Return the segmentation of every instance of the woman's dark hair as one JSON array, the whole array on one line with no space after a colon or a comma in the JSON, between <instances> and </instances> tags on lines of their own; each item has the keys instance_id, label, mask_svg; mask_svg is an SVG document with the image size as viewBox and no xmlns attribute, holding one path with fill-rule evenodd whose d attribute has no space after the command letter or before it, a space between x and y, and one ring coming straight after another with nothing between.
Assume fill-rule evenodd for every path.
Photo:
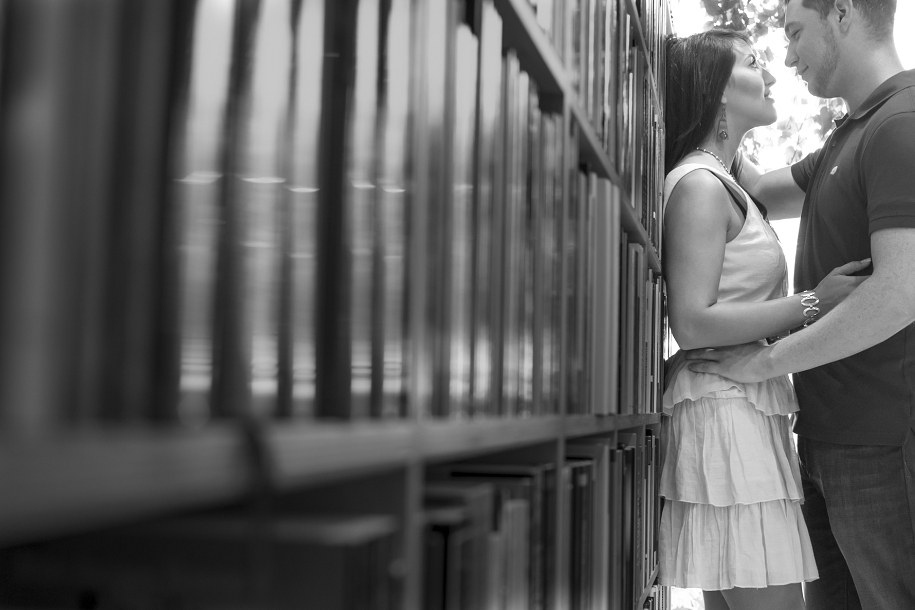
<instances>
[{"instance_id":1,"label":"woman's dark hair","mask_svg":"<svg viewBox=\"0 0 915 610\"><path fill-rule=\"evenodd\" d=\"M666 140L665 157L665 173L669 172L683 157L698 146L715 127L723 93L730 78L736 61L734 46L737 41L752 45L748 34L733 30L717 28L682 38L670 36L666 38L666 96L665 119Z\"/></svg>"}]
</instances>

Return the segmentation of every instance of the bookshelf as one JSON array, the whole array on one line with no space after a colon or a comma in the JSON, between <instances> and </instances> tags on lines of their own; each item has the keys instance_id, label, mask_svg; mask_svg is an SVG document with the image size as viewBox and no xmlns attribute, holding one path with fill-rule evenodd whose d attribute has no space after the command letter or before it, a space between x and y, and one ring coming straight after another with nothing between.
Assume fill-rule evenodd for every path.
<instances>
[{"instance_id":1,"label":"bookshelf","mask_svg":"<svg viewBox=\"0 0 915 610\"><path fill-rule=\"evenodd\" d=\"M0 198L25 203L1 212L0 329L0 461L0 571L0 607L141 607L126 600L141 594L149 607L294 608L327 584L327 608L633 610L668 608L665 590L656 586L657 458L664 313L658 216L663 175L663 35L670 30L667 0L135 0L82 0L72 3L16 2L0 5ZM328 584L342 574L353 574L350 588Z\"/></svg>"}]
</instances>

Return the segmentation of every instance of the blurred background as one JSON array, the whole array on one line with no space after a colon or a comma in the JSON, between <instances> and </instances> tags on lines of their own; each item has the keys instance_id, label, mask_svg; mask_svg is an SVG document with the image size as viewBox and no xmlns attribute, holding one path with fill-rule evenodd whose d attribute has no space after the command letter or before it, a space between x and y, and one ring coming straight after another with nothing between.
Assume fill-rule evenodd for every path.
<instances>
[{"instance_id":1,"label":"blurred background","mask_svg":"<svg viewBox=\"0 0 915 610\"><path fill-rule=\"evenodd\" d=\"M721 26L748 30L757 52L769 71L777 80L772 92L779 118L775 124L753 130L743 142L743 151L765 170L775 169L798 161L805 155L818 149L833 126L833 120L846 112L842 99L821 99L810 94L804 82L796 76L794 69L784 66L787 41L781 28L783 21L783 3L778 0L671 0L671 12L675 33L679 36L687 36L713 26ZM908 69L915 69L915 38L903 34L903 25L915 22L915 0L898 0L896 17L895 40L903 65ZM776 220L772 224L778 234L788 260L789 270L793 269L799 220ZM701 591L697 589L674 589L672 597L672 610L704 610ZM789 272L789 284L794 279Z\"/></svg>"}]
</instances>

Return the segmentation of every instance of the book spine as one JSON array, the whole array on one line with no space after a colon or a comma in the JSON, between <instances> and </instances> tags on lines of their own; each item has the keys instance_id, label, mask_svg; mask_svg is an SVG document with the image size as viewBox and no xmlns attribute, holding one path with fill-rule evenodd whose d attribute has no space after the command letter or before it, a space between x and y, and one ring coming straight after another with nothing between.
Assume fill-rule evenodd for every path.
<instances>
[{"instance_id":1,"label":"book spine","mask_svg":"<svg viewBox=\"0 0 915 610\"><path fill-rule=\"evenodd\" d=\"M479 65L479 80L476 147L477 145L474 198L473 279L474 293L473 316L473 348L472 415L484 415L490 412L498 398L495 390L499 372L493 364L498 361L496 339L499 335L497 298L500 281L499 258L495 256L499 242L495 237L501 198L503 140L501 136L503 111L502 104L503 79L502 42L502 21L491 0L487 0L482 6Z\"/></svg>"},{"instance_id":2,"label":"book spine","mask_svg":"<svg viewBox=\"0 0 915 610\"><path fill-rule=\"evenodd\" d=\"M170 128L171 74L177 49L181 48L184 38L173 26L179 11L175 2L143 0L124 4L119 8L118 101L115 122L112 198L119 203L111 206L110 222L113 227L107 258L111 278L107 288L105 371L100 417L134 423L149 420L162 402L156 376L156 355L161 292L163 211L166 206L160 203L168 197L166 160Z\"/></svg>"},{"instance_id":3,"label":"book spine","mask_svg":"<svg viewBox=\"0 0 915 610\"><path fill-rule=\"evenodd\" d=\"M415 51L411 37L412 15L409 0L392 0L387 7L388 12L383 21L382 42L383 65L379 98L379 173L376 184L380 190L376 214L376 230L381 234L375 260L379 268L377 276L383 278L383 290L380 296L380 315L376 320L382 327L374 335L379 344L381 363L373 380L373 415L385 418L405 416L407 411L406 388L408 368L405 360L408 337L406 328L407 266L408 249L407 214L412 195L410 175L411 159L410 139L413 127L410 95L411 53Z\"/></svg>"},{"instance_id":4,"label":"book spine","mask_svg":"<svg viewBox=\"0 0 915 610\"><path fill-rule=\"evenodd\" d=\"M249 84L245 88L245 107L242 111L238 154L235 196L239 222L237 253L241 259L238 269L240 275L241 313L240 330L247 363L252 415L264 418L276 416L279 402L281 309L283 232L286 226L284 208L288 177L285 172L287 163L283 157L285 135L288 131L292 34L292 9L290 0L263 3L258 17L251 47Z\"/></svg>"},{"instance_id":5,"label":"book spine","mask_svg":"<svg viewBox=\"0 0 915 610\"><path fill-rule=\"evenodd\" d=\"M473 294L473 237L472 233L474 189L473 176L473 158L475 135L479 43L467 24L457 22L461 15L454 15L453 20L455 50L454 73L455 80L454 89L453 181L452 205L449 216L450 224L446 239L451 242L450 259L445 262L451 273L448 329L450 334L448 392L448 415L469 417L471 412L472 373L471 356L473 347L472 316ZM456 10L460 5L454 4L452 10Z\"/></svg>"}]
</instances>

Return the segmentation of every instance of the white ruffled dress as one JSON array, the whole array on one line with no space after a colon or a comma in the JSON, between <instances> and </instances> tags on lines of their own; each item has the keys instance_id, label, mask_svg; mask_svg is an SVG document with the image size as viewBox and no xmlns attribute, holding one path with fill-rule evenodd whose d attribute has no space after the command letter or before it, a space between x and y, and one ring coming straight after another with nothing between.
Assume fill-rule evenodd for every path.
<instances>
[{"instance_id":1,"label":"white ruffled dress","mask_svg":"<svg viewBox=\"0 0 915 610\"><path fill-rule=\"evenodd\" d=\"M798 460L790 432L790 415L799 410L793 388L786 376L757 383L738 383L717 375L691 372L679 353L668 364L662 423L663 457L660 492L665 499L659 534L660 581L662 585L709 590L762 587L815 580L818 576L808 533L800 508L803 497ZM726 247L717 301L761 301L786 296L787 270L784 254L775 234L749 197L742 191L748 214L741 232ZM724 173L700 164L687 164L674 169L666 178L664 204L680 178L697 169L712 171L729 181Z\"/></svg>"}]
</instances>

